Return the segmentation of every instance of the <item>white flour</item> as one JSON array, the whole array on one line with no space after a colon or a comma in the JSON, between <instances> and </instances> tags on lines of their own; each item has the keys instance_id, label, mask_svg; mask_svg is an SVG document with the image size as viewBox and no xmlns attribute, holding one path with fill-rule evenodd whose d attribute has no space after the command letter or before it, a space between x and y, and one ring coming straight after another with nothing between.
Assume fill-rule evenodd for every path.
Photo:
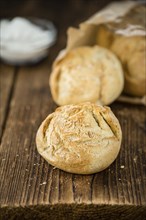
<instances>
[{"instance_id":1,"label":"white flour","mask_svg":"<svg viewBox=\"0 0 146 220\"><path fill-rule=\"evenodd\" d=\"M38 53L42 55L43 51L44 50L48 49L54 42L56 38L56 31L53 26L51 22L47 22L45 26L48 28L44 29L32 23L28 20L24 18L17 17L12 20L7 20L5 19L0 21L0 45L2 50L1 57L4 55L5 59L7 53L9 58L13 56L16 60L16 55L19 55L18 59L20 60L20 59L31 55L36 57ZM23 55L22 57L20 56Z\"/></svg>"}]
</instances>

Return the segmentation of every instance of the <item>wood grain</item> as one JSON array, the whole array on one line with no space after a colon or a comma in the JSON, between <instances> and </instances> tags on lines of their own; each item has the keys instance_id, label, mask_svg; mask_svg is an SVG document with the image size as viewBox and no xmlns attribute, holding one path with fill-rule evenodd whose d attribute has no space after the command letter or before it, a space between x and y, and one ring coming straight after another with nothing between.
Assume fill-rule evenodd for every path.
<instances>
[{"instance_id":1,"label":"wood grain","mask_svg":"<svg viewBox=\"0 0 146 220\"><path fill-rule=\"evenodd\" d=\"M58 32L58 40L56 44L51 50L48 58L38 65L18 68L12 67L2 64L2 82L1 86L2 94L2 120L1 124L2 130L2 142L0 148L0 220L15 219L37 219L62 220L106 219L110 220L131 219L143 219L146 215L146 139L145 135L146 129L146 120L145 107L141 106L136 106L115 102L111 107L113 111L119 120L123 131L123 139L120 154L114 163L104 171L93 175L77 175L64 172L49 165L38 153L36 149L35 138L36 132L43 119L57 107L53 101L49 89L48 82L52 60L65 45L66 39L64 32L68 25L73 24L78 24L81 20L86 18L109 1L101 1L98 7L94 0L90 1L73 1L69 0L69 3L65 0L64 12L59 3L56 7L53 1L43 1L46 7L42 8L39 0L34 10L32 2L30 0L31 7L21 7L16 13L29 16L34 11L35 16L41 15L51 19L57 24ZM67 20L65 12L70 10ZM4 11L4 16L6 15L6 11Z\"/></svg>"},{"instance_id":2,"label":"wood grain","mask_svg":"<svg viewBox=\"0 0 146 220\"><path fill-rule=\"evenodd\" d=\"M10 101L13 94L13 92L15 81L16 76L15 75L16 70L15 67L10 66L0 63L0 139L1 139L3 131L5 126L7 115L9 113Z\"/></svg>"},{"instance_id":3,"label":"wood grain","mask_svg":"<svg viewBox=\"0 0 146 220\"><path fill-rule=\"evenodd\" d=\"M97 219L106 220L115 220L119 219L126 220L132 219L133 220L144 220L146 212L145 213L145 208L141 207L135 207L127 205L121 208L120 206L116 205L108 206L110 205L97 205L99 206L92 204L65 204L67 205L61 204L55 205L32 206L27 207L24 209L23 207L11 208L3 208L2 213L3 217L4 215L3 220L12 219L18 220L21 219L29 219L34 220L38 219L43 220L67 220L65 219L74 220L99 220Z\"/></svg>"},{"instance_id":4,"label":"wood grain","mask_svg":"<svg viewBox=\"0 0 146 220\"><path fill-rule=\"evenodd\" d=\"M7 121L7 125L4 132L2 141L1 150L0 190L0 202L2 207L29 207L33 205L34 209L39 205L49 205L53 207L57 204L74 204L81 205L86 204L103 205L104 208L109 205L114 205L120 207L123 211L126 205L132 206L135 214L139 206L142 214L146 209L146 162L145 157L146 153L145 126L145 114L144 107L130 106L116 103L111 106L114 112L118 118L121 124L123 133L123 141L120 154L117 159L109 168L102 172L92 175L78 175L66 173L51 166L40 157L36 149L35 141L35 137L37 129L43 119L57 107L52 100L48 85L49 67L49 62L47 60L35 67L24 67L19 70L15 87L11 101L11 106ZM97 210L93 208L93 213Z\"/></svg>"}]
</instances>

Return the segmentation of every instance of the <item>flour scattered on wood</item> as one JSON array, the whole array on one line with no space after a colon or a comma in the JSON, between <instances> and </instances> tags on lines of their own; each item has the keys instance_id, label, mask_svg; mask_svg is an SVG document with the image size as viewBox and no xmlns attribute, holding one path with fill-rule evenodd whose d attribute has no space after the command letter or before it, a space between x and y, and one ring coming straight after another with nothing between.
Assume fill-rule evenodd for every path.
<instances>
[{"instance_id":1,"label":"flour scattered on wood","mask_svg":"<svg viewBox=\"0 0 146 220\"><path fill-rule=\"evenodd\" d=\"M42 182L44 183L40 183L40 185L46 185L47 182Z\"/></svg>"}]
</instances>

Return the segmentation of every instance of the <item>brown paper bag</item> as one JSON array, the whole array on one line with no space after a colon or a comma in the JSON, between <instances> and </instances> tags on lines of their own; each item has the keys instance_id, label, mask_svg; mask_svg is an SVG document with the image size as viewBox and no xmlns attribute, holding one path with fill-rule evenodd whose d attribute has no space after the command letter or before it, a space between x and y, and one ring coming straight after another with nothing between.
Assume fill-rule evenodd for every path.
<instances>
[{"instance_id":1,"label":"brown paper bag","mask_svg":"<svg viewBox=\"0 0 146 220\"><path fill-rule=\"evenodd\" d=\"M133 8L138 4L138 2L130 1L125 1L123 2L115 2L110 4L106 7L100 11L95 14L86 21L80 24L79 23L79 28L69 27L67 31L67 45L65 49L61 51L54 62L53 67L64 57L67 52L77 47L84 46L86 45L91 46L97 44L96 40L96 36L99 25L104 24L111 22L115 22L117 20L121 17L125 15ZM146 96L139 98L132 97L125 95L121 95L117 100L121 102L123 102L135 104L141 104L146 105ZM146 33L145 30L140 29L142 30L137 29L136 31L136 35L145 36ZM128 31L128 36L135 36L135 29ZM127 36L127 32L123 33Z\"/></svg>"}]
</instances>

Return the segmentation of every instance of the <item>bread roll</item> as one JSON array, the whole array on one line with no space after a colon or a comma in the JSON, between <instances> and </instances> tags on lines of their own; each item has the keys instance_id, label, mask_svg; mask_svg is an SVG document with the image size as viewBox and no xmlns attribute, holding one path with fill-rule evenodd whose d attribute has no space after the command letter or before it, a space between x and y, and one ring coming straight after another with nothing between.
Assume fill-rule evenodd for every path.
<instances>
[{"instance_id":1,"label":"bread roll","mask_svg":"<svg viewBox=\"0 0 146 220\"><path fill-rule=\"evenodd\" d=\"M46 161L47 161L52 165L65 171L78 174L89 174L98 172L103 170L109 166L116 158L119 152L120 148L122 135L121 130L119 123L117 119L112 112L109 107L103 107L99 105L88 103L84 103L76 105L70 105L64 106L57 108L55 112L49 115L43 122L38 130L36 138L36 142L38 151Z\"/></svg>"},{"instance_id":2,"label":"bread roll","mask_svg":"<svg viewBox=\"0 0 146 220\"><path fill-rule=\"evenodd\" d=\"M114 54L109 51L108 50L98 46L92 47L82 47L74 49L67 54L61 61L57 63L52 72L50 80L50 86L53 98L55 102L59 105L76 104L88 101L106 105L112 103L120 94L122 92L124 83L122 67L119 61Z\"/></svg>"},{"instance_id":3,"label":"bread roll","mask_svg":"<svg viewBox=\"0 0 146 220\"><path fill-rule=\"evenodd\" d=\"M127 94L135 96L142 96L146 94L146 38L143 36L137 36L129 37L115 34L106 27L102 25L102 26L99 27L97 35L97 44L104 47L109 49L110 50L119 58L122 64L124 72L125 79L125 83L124 90Z\"/></svg>"},{"instance_id":4,"label":"bread roll","mask_svg":"<svg viewBox=\"0 0 146 220\"><path fill-rule=\"evenodd\" d=\"M117 36L111 46L111 51L115 53L121 61L123 65L124 69L125 77L125 87L124 89L125 93L136 96L142 96L146 94L146 38L141 36L137 37L131 37Z\"/></svg>"}]
</instances>

